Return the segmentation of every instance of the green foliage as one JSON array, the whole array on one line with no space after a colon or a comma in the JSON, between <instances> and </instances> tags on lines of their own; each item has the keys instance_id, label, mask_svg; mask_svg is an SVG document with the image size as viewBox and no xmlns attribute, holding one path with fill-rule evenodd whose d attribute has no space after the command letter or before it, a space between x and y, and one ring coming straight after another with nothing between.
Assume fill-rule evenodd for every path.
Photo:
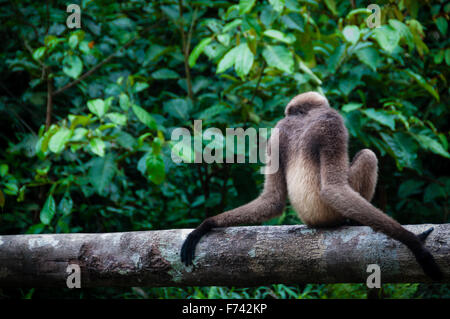
<instances>
[{"instance_id":1,"label":"green foliage","mask_svg":"<svg viewBox=\"0 0 450 319\"><path fill-rule=\"evenodd\" d=\"M341 111L351 136L350 145L352 157L362 147L372 148L380 159L380 185L373 203L403 223L444 223L450 220L448 211L450 189L448 140L450 40L447 36L449 6L442 1L379 1L382 11L381 28L369 29L365 22L368 12L363 1L334 1L251 0L182 2L183 10L181 16L178 3L166 1L151 2L138 0L118 3L108 1L82 2L82 28L70 30L66 26L65 1L50 2L48 14L46 6L30 1L8 1L3 7L0 92L1 131L0 180L0 230L1 234L60 232L100 232L163 229L196 226L202 219L253 199L262 186L263 178L258 172L260 164L175 164L171 158L171 150L192 163L194 148L182 155L170 139L174 127L186 127L192 132L194 119L203 119L203 128L216 127L225 132L226 127L271 127L283 116L284 106L296 94L311 90L325 94L333 107ZM249 289L214 287L206 288L125 290L98 290L100 295L131 297L254 298L366 298L367 292L362 285L318 285L296 286L274 285ZM389 286L384 295L395 298L449 296L444 285L438 290L425 285ZM289 206L282 216L266 224L299 223ZM39 296L40 290L21 291L21 297ZM51 123L46 123L49 102L51 106Z\"/></svg>"}]
</instances>

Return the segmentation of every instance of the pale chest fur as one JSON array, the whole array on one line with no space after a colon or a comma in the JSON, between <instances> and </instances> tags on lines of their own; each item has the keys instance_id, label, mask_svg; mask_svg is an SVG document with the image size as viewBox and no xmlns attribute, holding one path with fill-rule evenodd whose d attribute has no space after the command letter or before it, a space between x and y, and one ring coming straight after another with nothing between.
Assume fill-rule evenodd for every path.
<instances>
[{"instance_id":1,"label":"pale chest fur","mask_svg":"<svg viewBox=\"0 0 450 319\"><path fill-rule=\"evenodd\" d=\"M290 160L287 166L286 173L286 179L289 199L293 208L304 223L309 226L325 226L337 224L343 220L342 216L335 212L321 201L320 196L320 177L319 168L308 163L301 155Z\"/></svg>"}]
</instances>

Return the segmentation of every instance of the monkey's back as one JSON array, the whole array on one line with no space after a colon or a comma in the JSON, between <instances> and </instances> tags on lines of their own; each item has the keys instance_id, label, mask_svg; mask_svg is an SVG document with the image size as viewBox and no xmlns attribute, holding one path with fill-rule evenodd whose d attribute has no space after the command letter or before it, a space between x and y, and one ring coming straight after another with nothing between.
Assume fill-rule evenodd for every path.
<instances>
[{"instance_id":1,"label":"monkey's back","mask_svg":"<svg viewBox=\"0 0 450 319\"><path fill-rule=\"evenodd\" d=\"M337 225L343 223L344 219L341 214L337 213L323 202L320 197L320 176L319 153L325 139L329 139L331 134L335 134L334 138L338 140L347 138L347 133L341 117L335 110L328 108L314 111L304 117L287 117L281 120L277 126L282 130L290 133L281 135L287 139L279 141L286 144L281 147L286 148L288 156L284 157L285 161L283 166L287 186L288 196L292 206L302 221L307 225L316 227Z\"/></svg>"}]
</instances>

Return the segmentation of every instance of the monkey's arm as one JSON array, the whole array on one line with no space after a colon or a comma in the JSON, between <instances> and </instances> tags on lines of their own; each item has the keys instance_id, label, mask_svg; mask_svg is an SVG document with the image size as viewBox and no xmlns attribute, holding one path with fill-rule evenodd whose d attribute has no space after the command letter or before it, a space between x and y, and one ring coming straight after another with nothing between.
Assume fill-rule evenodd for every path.
<instances>
[{"instance_id":1,"label":"monkey's arm","mask_svg":"<svg viewBox=\"0 0 450 319\"><path fill-rule=\"evenodd\" d=\"M187 266L191 265L195 255L195 248L201 237L215 227L226 227L244 224L250 224L259 223L281 214L284 208L287 194L285 178L280 167L275 174L266 174L264 190L260 196L249 203L234 209L206 219L192 232L188 236L182 246L181 251L181 259Z\"/></svg>"},{"instance_id":2,"label":"monkey's arm","mask_svg":"<svg viewBox=\"0 0 450 319\"><path fill-rule=\"evenodd\" d=\"M234 209L206 219L192 232L188 236L182 246L181 251L181 259L187 266L191 265L195 255L195 248L201 237L215 227L226 227L244 224L250 224L259 223L281 214L285 206L286 196L286 185L280 169L274 174L266 175L265 187L261 195L257 198L249 203Z\"/></svg>"},{"instance_id":3,"label":"monkey's arm","mask_svg":"<svg viewBox=\"0 0 450 319\"><path fill-rule=\"evenodd\" d=\"M348 183L348 160L344 154L340 154L335 149L331 153L326 147L320 154L321 191L320 192L321 199L328 205L347 218L354 220L364 225L370 226L373 230L382 232L406 245L412 252L426 274L434 280L440 280L443 276L431 253L425 248L422 242L426 238L430 231L427 231L422 234L417 236L404 228L396 221L372 205L358 193L352 189Z\"/></svg>"}]
</instances>

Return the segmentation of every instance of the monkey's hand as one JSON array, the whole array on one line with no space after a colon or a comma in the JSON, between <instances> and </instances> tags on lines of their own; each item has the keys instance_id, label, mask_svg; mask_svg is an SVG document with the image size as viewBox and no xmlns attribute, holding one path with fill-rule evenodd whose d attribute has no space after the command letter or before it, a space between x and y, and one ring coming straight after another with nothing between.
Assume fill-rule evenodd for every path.
<instances>
[{"instance_id":1,"label":"monkey's hand","mask_svg":"<svg viewBox=\"0 0 450 319\"><path fill-rule=\"evenodd\" d=\"M201 224L193 231L188 235L182 246L180 256L181 254L181 261L187 265L185 266L190 266L195 256L195 250L196 246L202 237L214 227L214 223L211 219L207 219Z\"/></svg>"}]
</instances>

